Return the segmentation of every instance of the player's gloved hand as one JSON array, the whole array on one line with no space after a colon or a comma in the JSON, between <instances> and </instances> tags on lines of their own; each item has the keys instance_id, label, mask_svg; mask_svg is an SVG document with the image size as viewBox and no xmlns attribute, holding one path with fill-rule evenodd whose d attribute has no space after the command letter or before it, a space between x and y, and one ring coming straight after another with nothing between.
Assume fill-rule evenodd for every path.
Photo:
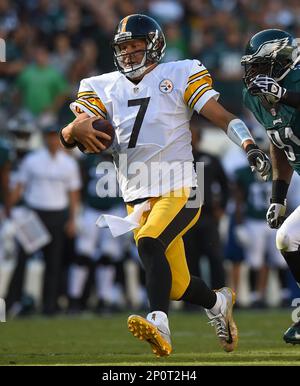
<instances>
[{"instance_id":1,"label":"player's gloved hand","mask_svg":"<svg viewBox=\"0 0 300 386\"><path fill-rule=\"evenodd\" d=\"M277 203L271 203L271 204L267 212L266 217L268 224L270 228L278 228L281 226L285 219L286 205L286 201L285 199L284 205Z\"/></svg>"},{"instance_id":2,"label":"player's gloved hand","mask_svg":"<svg viewBox=\"0 0 300 386\"><path fill-rule=\"evenodd\" d=\"M265 75L257 75L251 82L249 87L248 88L249 92L253 95L258 95L262 94L266 96L269 102L274 103L278 102L284 95L286 93L286 89L282 87L272 78Z\"/></svg>"},{"instance_id":3,"label":"player's gloved hand","mask_svg":"<svg viewBox=\"0 0 300 386\"><path fill-rule=\"evenodd\" d=\"M248 161L251 168L252 172L256 171L262 177L264 181L267 181L271 176L271 163L267 155L254 144L249 144L246 148L246 152Z\"/></svg>"}]
</instances>

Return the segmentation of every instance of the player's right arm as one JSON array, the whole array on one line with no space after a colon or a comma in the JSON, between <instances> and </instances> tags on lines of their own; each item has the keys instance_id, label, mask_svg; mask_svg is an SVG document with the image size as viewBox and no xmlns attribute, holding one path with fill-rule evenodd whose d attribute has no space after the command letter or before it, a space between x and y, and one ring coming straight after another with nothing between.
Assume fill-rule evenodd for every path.
<instances>
[{"instance_id":1,"label":"player's right arm","mask_svg":"<svg viewBox=\"0 0 300 386\"><path fill-rule=\"evenodd\" d=\"M208 71L203 64L196 60L192 60L190 66L189 73L184 94L184 100L187 105L198 113L202 115L214 124L214 125L223 129L230 139L236 144L244 149L247 155L248 161L251 167L252 171L256 170L266 181L268 179L271 166L268 158L258 147L255 143L255 141L244 122L225 109L217 100L219 94L212 88L212 79Z\"/></svg>"},{"instance_id":2,"label":"player's right arm","mask_svg":"<svg viewBox=\"0 0 300 386\"><path fill-rule=\"evenodd\" d=\"M67 148L75 147L78 142L85 146L85 147L89 153L98 153L107 148L101 143L101 142L98 138L100 137L104 139L110 140L110 136L102 132L98 131L92 128L91 121L94 120L99 119L99 117L90 117L87 113L83 112L77 116L74 120L61 130L60 136L62 145Z\"/></svg>"},{"instance_id":3,"label":"player's right arm","mask_svg":"<svg viewBox=\"0 0 300 386\"><path fill-rule=\"evenodd\" d=\"M84 79L81 81L79 90L77 95L77 99L70 106L76 117L74 120L61 130L60 135L61 142L64 147L69 148L75 147L78 142L84 145L88 153L98 153L106 149L99 139L100 138L111 140L110 136L102 132L95 130L92 126L92 120L101 119L105 119L107 114L106 109L102 102L90 85L88 81Z\"/></svg>"},{"instance_id":4,"label":"player's right arm","mask_svg":"<svg viewBox=\"0 0 300 386\"><path fill-rule=\"evenodd\" d=\"M278 148L274 145L270 143L270 152L273 170L272 197L270 206L267 212L266 217L268 224L271 228L279 228L283 221L286 209L286 197L293 172L293 169L289 163L287 159L286 155L283 150Z\"/></svg>"}]
</instances>

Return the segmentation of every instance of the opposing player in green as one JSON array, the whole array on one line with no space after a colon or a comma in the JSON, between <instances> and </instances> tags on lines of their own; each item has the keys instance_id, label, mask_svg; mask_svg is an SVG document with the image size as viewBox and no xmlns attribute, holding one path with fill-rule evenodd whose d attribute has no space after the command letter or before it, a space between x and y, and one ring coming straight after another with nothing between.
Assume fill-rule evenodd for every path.
<instances>
[{"instance_id":1,"label":"opposing player in green","mask_svg":"<svg viewBox=\"0 0 300 386\"><path fill-rule=\"evenodd\" d=\"M300 54L296 40L292 35L284 31L276 29L267 29L259 32L252 37L247 45L245 54L242 58L241 63L245 69L244 81L245 85L244 94L244 104L252 111L256 118L265 128L271 143L270 148L273 170L272 198L266 217L270 228L279 228L276 237L276 245L285 259L296 281L300 288L300 204L291 215L285 218L286 204L286 197L293 172L300 174L300 66L296 66L300 59ZM284 333L284 339L287 343L300 344L300 318Z\"/></svg>"}]
</instances>

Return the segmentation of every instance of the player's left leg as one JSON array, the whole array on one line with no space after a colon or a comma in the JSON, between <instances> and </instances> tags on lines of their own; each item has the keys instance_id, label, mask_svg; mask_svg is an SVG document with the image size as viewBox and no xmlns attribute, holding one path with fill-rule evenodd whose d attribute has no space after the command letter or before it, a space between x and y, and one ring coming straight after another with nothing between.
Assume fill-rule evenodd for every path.
<instances>
[{"instance_id":1,"label":"player's left leg","mask_svg":"<svg viewBox=\"0 0 300 386\"><path fill-rule=\"evenodd\" d=\"M135 233L135 240L137 244L140 257L145 270L146 280L146 285L150 306L150 312L146 319L136 315L131 315L128 319L128 326L131 332L136 336L149 342L154 353L159 356L169 355L172 349L168 321L169 300L172 292L173 282L173 277L172 266L166 256L166 250L176 236L193 225L199 217L200 207L191 209L185 207L189 197L191 188L181 189L181 192L172 192L161 197L155 198L150 200L151 209L143 215L141 222L141 226ZM128 208L129 214L133 208ZM188 279L189 277L188 270L186 269Z\"/></svg>"},{"instance_id":2,"label":"player's left leg","mask_svg":"<svg viewBox=\"0 0 300 386\"><path fill-rule=\"evenodd\" d=\"M299 205L293 213L288 217L282 225L277 232L276 239L276 243L277 247L280 251L287 263L299 287L300 287L300 207ZM284 334L283 339L288 343L296 344L300 344L300 321L292 325Z\"/></svg>"},{"instance_id":3,"label":"player's left leg","mask_svg":"<svg viewBox=\"0 0 300 386\"><path fill-rule=\"evenodd\" d=\"M188 270L183 240L180 236L170 246L166 251L166 255L172 268L172 282L171 299L176 300L184 300L192 304L204 307L211 325L215 326L216 334L223 349L228 352L232 351L237 347L238 337L237 328L233 318L233 306L235 302L235 294L231 289L224 287L219 290L212 291L201 278L190 275Z\"/></svg>"},{"instance_id":4,"label":"player's left leg","mask_svg":"<svg viewBox=\"0 0 300 386\"><path fill-rule=\"evenodd\" d=\"M276 230L269 228L266 223L268 237L267 240L267 258L269 266L274 270L278 278L278 282L280 291L280 301L279 306L284 307L290 306L291 302L291 292L288 287L288 267L286 262L282 255L276 247Z\"/></svg>"}]
</instances>

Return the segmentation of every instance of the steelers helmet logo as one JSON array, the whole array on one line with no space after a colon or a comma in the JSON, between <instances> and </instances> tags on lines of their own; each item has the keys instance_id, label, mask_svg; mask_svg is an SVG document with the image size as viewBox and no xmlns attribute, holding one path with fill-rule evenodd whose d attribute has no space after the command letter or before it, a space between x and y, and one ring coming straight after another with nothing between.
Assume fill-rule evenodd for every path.
<instances>
[{"instance_id":1,"label":"steelers helmet logo","mask_svg":"<svg viewBox=\"0 0 300 386\"><path fill-rule=\"evenodd\" d=\"M171 80L165 79L160 82L159 87L160 91L164 93L168 93L172 92L173 88L174 88L173 84Z\"/></svg>"}]
</instances>

